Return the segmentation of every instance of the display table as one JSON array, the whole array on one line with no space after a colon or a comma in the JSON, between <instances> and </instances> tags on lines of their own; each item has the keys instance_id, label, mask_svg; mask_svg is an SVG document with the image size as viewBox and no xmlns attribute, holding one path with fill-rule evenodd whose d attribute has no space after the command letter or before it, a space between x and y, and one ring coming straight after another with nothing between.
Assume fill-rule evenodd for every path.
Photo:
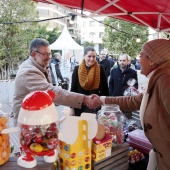
<instances>
[{"instance_id":1,"label":"display table","mask_svg":"<svg viewBox=\"0 0 170 170\"><path fill-rule=\"evenodd\" d=\"M24 168L17 165L17 159L19 158L15 157L10 157L9 161L2 165L0 165L0 170L19 170L28 169L26 168ZM29 168L31 170L53 170L53 163L48 163L44 162L43 157L36 157L37 162L37 166L33 168Z\"/></svg>"},{"instance_id":2,"label":"display table","mask_svg":"<svg viewBox=\"0 0 170 170\"><path fill-rule=\"evenodd\" d=\"M96 170L111 170L109 169L116 170L127 170L129 166L128 159L128 150L129 146L128 143L125 143L112 149L112 154L108 157L100 161L93 164L93 169ZM0 166L0 170L20 170L27 169L22 167L21 167L17 165L17 157L10 157L9 161L4 164ZM33 168L28 168L31 170L53 170L53 163L48 163L44 162L44 161L43 157L36 157L37 162L37 166Z\"/></svg>"}]
</instances>

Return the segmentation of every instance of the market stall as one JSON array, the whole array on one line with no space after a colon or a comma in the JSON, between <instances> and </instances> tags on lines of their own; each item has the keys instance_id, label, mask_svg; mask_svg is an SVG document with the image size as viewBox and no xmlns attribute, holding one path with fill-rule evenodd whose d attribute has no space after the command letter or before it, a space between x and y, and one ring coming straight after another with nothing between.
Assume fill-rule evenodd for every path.
<instances>
[{"instance_id":1,"label":"market stall","mask_svg":"<svg viewBox=\"0 0 170 170\"><path fill-rule=\"evenodd\" d=\"M59 124L60 120L58 120L58 114L52 101L54 95L52 91L42 92L33 92L26 96L22 104L18 119L19 129L15 128L9 129L6 125L8 120L6 116L3 112L0 115L0 121L1 125L0 134L0 150L1 148L0 163L1 168L9 169L12 166L14 170L29 168L34 170L39 169L50 169L57 165L62 169L60 170L69 168L72 169L76 168L81 170L83 167L88 170L92 169L97 170L107 170L111 169L116 170L121 168L121 170L134 169L135 164L147 166L147 160L143 154L147 154L149 150L143 150L139 146L134 144L140 142L140 146L144 144L149 148L151 147L144 135L140 137L139 131L136 126L131 128L132 124L128 124L124 115L120 110L118 105L113 105L105 106L99 111L96 120L96 115L85 113L80 116L82 117L67 116L61 124ZM21 147L20 154L16 157L10 157L10 146L8 133L14 132L18 131L19 135L18 135ZM126 134L127 130L129 134L129 138L128 140ZM128 146L133 143L134 148ZM141 138L145 139L143 144Z\"/></svg>"}]
</instances>

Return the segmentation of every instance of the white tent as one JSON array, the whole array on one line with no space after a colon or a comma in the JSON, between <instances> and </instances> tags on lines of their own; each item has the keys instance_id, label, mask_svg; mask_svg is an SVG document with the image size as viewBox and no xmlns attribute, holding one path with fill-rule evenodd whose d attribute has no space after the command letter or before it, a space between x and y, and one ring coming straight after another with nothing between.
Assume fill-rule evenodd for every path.
<instances>
[{"instance_id":1,"label":"white tent","mask_svg":"<svg viewBox=\"0 0 170 170\"><path fill-rule=\"evenodd\" d=\"M51 50L60 50L64 49L71 50L83 50L83 47L76 43L71 36L68 31L66 25L63 30L63 31L59 37L55 42L50 45Z\"/></svg>"},{"instance_id":2,"label":"white tent","mask_svg":"<svg viewBox=\"0 0 170 170\"><path fill-rule=\"evenodd\" d=\"M50 45L51 50L62 50L62 63L61 68L62 74L66 74L67 76L70 66L70 57L74 54L77 61L80 62L81 62L82 58L82 52L84 48L74 41L70 34L69 33L66 26L65 26L63 30L63 31L59 37L55 42Z\"/></svg>"}]
</instances>

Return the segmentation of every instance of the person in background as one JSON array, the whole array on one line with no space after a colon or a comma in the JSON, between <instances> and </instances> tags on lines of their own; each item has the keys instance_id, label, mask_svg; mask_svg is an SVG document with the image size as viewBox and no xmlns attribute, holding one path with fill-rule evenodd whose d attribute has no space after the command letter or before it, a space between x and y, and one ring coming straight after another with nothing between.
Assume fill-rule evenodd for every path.
<instances>
[{"instance_id":1,"label":"person in background","mask_svg":"<svg viewBox=\"0 0 170 170\"><path fill-rule=\"evenodd\" d=\"M103 104L118 104L121 110L127 110L131 111L140 109L140 118L142 126L146 136L149 140L153 146L153 148L150 152L149 157L149 161L147 170L157 170L155 169L164 170L170 170L170 152L169 154L170 148L170 103L169 105L170 97L170 52L170 40L164 39L155 39L144 44L140 53L140 60L139 60L141 67L141 74L146 75L149 81L145 93L134 96L118 97L103 97L105 96L100 97Z\"/></svg>"},{"instance_id":2,"label":"person in background","mask_svg":"<svg viewBox=\"0 0 170 170\"><path fill-rule=\"evenodd\" d=\"M79 66L75 66L72 76L71 90L70 91L87 95L96 94L99 96L105 95L109 95L108 83L107 82L107 77L104 70L103 66L99 66L98 62L96 60L96 52L94 48L90 46L84 49L84 54L83 59L80 65ZM75 107L74 112L71 108L72 115L79 116L80 116L82 112L97 113L97 111L101 109L101 107L95 108L97 109L92 109L85 105L82 105L84 106L80 109L76 108Z\"/></svg>"},{"instance_id":3,"label":"person in background","mask_svg":"<svg viewBox=\"0 0 170 170\"><path fill-rule=\"evenodd\" d=\"M131 58L128 54L127 57L128 55L128 66L134 70L135 70L135 65L133 63L132 65Z\"/></svg>"},{"instance_id":4,"label":"person in background","mask_svg":"<svg viewBox=\"0 0 170 170\"><path fill-rule=\"evenodd\" d=\"M110 96L123 96L123 95L125 88L126 87L128 86L127 83L128 80L132 78L136 80L136 82L134 86L137 90L138 86L137 72L136 71L130 68L129 69L128 62L128 55L126 54L121 54L118 59L118 67L111 70L111 73L109 82L109 86Z\"/></svg>"},{"instance_id":5,"label":"person in background","mask_svg":"<svg viewBox=\"0 0 170 170\"><path fill-rule=\"evenodd\" d=\"M58 78L62 81L60 82L64 82L64 80L60 70L60 65L59 65L61 60L61 56L60 53L54 53L54 57L51 61L52 64L53 63L55 65L55 69L57 77ZM57 84L59 82L55 82L54 76L52 70L51 72L51 73L53 85ZM53 70L51 68L51 64L50 65L50 69Z\"/></svg>"},{"instance_id":6,"label":"person in background","mask_svg":"<svg viewBox=\"0 0 170 170\"><path fill-rule=\"evenodd\" d=\"M99 65L100 61L100 58L98 54L96 54L96 60L98 63Z\"/></svg>"},{"instance_id":7,"label":"person in background","mask_svg":"<svg viewBox=\"0 0 170 170\"><path fill-rule=\"evenodd\" d=\"M49 67L49 63L51 56L51 51L49 45L49 43L45 40L40 38L36 38L30 43L29 52L29 58L21 64L17 73L15 80L14 90L13 107L13 112L14 120L14 126L16 126L17 122L18 115L21 107L22 102L26 95L34 91L39 91L52 90L56 95L54 99L54 103L55 103L68 106L75 108L80 108L85 105L86 105L91 108L97 108L101 106L101 102L99 101L99 97L96 95L91 96L87 96L83 94L80 94L61 89L55 86L53 86L51 79ZM97 103L94 102L96 101Z\"/></svg>"},{"instance_id":8,"label":"person in background","mask_svg":"<svg viewBox=\"0 0 170 170\"><path fill-rule=\"evenodd\" d=\"M70 59L70 65L71 63L70 67L70 71L73 71L76 63L75 55L73 53L73 57L72 55Z\"/></svg>"},{"instance_id":9,"label":"person in background","mask_svg":"<svg viewBox=\"0 0 170 170\"><path fill-rule=\"evenodd\" d=\"M139 61L137 59L135 66L136 70L140 70L141 67Z\"/></svg>"},{"instance_id":10,"label":"person in background","mask_svg":"<svg viewBox=\"0 0 170 170\"><path fill-rule=\"evenodd\" d=\"M99 64L104 67L104 68L107 78L110 76L110 70L111 66L110 68L110 63L106 57L106 51L101 51L100 56L100 63Z\"/></svg>"},{"instance_id":11,"label":"person in background","mask_svg":"<svg viewBox=\"0 0 170 170\"><path fill-rule=\"evenodd\" d=\"M112 68L115 63L115 61L112 55L111 56L110 54L108 59L110 63L110 67Z\"/></svg>"}]
</instances>

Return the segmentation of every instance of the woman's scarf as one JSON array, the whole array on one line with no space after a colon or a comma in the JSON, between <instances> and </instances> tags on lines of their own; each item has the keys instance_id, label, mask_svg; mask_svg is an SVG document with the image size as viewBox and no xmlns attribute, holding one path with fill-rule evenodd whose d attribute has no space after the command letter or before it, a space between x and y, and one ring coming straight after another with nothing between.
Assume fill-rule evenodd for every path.
<instances>
[{"instance_id":1,"label":"woman's scarf","mask_svg":"<svg viewBox=\"0 0 170 170\"><path fill-rule=\"evenodd\" d=\"M86 90L93 90L98 89L100 81L100 68L97 62L97 60L94 64L90 69L90 70L86 67L84 58L82 62L79 66L78 71L78 76L81 87Z\"/></svg>"}]
</instances>

